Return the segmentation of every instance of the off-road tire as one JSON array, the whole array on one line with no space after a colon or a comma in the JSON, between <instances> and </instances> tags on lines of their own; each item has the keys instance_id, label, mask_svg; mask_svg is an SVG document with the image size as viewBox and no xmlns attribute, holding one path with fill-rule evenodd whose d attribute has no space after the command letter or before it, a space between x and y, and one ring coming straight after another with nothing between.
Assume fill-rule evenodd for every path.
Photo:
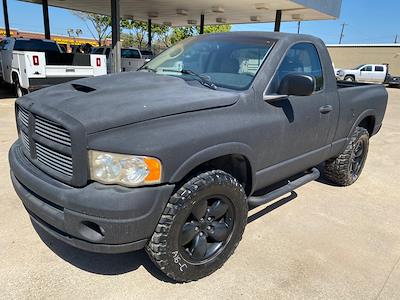
<instances>
[{"instance_id":1,"label":"off-road tire","mask_svg":"<svg viewBox=\"0 0 400 300\"><path fill-rule=\"evenodd\" d=\"M226 172L219 170L212 170L198 175L191 179L172 195L146 248L147 253L156 266L170 278L178 282L187 282L197 280L209 275L221 267L233 253L241 239L247 222L247 216L248 210L246 194L242 186L236 179ZM182 227L185 223L193 208L206 198L214 195L222 195L230 200L234 213L232 229L229 238L227 238L223 248L207 261L196 264L185 258L185 250L181 248L180 236Z\"/></svg>"},{"instance_id":2,"label":"off-road tire","mask_svg":"<svg viewBox=\"0 0 400 300\"><path fill-rule=\"evenodd\" d=\"M323 174L325 178L334 183L341 186L348 186L354 183L359 177L365 164L368 152L369 144L369 132L364 128L360 127L356 127L356 128L350 139L348 144L343 152L336 158L326 161ZM352 173L352 166L353 160L356 154L355 152L357 146L360 142L363 143L363 157L356 175Z\"/></svg>"}]
</instances>

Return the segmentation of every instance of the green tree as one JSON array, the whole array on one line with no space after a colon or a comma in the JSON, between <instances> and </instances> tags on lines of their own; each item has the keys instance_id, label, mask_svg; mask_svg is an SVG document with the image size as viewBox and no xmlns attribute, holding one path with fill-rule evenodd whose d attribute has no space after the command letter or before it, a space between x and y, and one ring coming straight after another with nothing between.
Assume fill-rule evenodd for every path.
<instances>
[{"instance_id":1,"label":"green tree","mask_svg":"<svg viewBox=\"0 0 400 300\"><path fill-rule=\"evenodd\" d=\"M208 25L204 27L204 34L214 33L223 32L227 32L231 31L231 28L232 26L228 24L224 24L222 25ZM196 29L199 34L200 31L200 27L198 26L197 25Z\"/></svg>"},{"instance_id":2,"label":"green tree","mask_svg":"<svg viewBox=\"0 0 400 300\"><path fill-rule=\"evenodd\" d=\"M111 17L98 14L78 12L74 12L74 14L83 20L88 30L92 36L97 42L99 46L103 45L106 39L110 37L111 21Z\"/></svg>"},{"instance_id":3,"label":"green tree","mask_svg":"<svg viewBox=\"0 0 400 300\"><path fill-rule=\"evenodd\" d=\"M153 26L152 24L152 32L155 34L156 40L162 44L161 46L164 47L170 47L171 45L171 29L169 26L161 25L154 24Z\"/></svg>"},{"instance_id":4,"label":"green tree","mask_svg":"<svg viewBox=\"0 0 400 300\"><path fill-rule=\"evenodd\" d=\"M121 36L122 47L130 47L135 46L135 41L134 37L132 33L127 33L123 32L122 31Z\"/></svg>"},{"instance_id":5,"label":"green tree","mask_svg":"<svg viewBox=\"0 0 400 300\"><path fill-rule=\"evenodd\" d=\"M174 44L189 37L194 36L200 34L200 26L191 26L187 27L177 27L172 30L172 32L170 40L171 40L171 44ZM214 33L221 32L229 32L231 29L231 25L225 24L223 25L208 25L204 27L204 34Z\"/></svg>"},{"instance_id":6,"label":"green tree","mask_svg":"<svg viewBox=\"0 0 400 300\"><path fill-rule=\"evenodd\" d=\"M126 29L133 37L133 44L129 45L131 46L133 45L140 49L140 50L145 48L147 43L146 37L148 28L147 23L142 21L126 20L122 20L121 23L121 27L122 29Z\"/></svg>"}]
</instances>

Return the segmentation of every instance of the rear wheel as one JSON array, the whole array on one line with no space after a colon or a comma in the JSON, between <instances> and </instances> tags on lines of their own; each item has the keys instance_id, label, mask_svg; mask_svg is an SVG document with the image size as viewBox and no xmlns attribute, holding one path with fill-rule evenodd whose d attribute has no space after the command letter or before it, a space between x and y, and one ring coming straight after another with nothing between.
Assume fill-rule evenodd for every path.
<instances>
[{"instance_id":1,"label":"rear wheel","mask_svg":"<svg viewBox=\"0 0 400 300\"><path fill-rule=\"evenodd\" d=\"M19 98L27 94L28 94L28 90L25 89L21 87L20 83L18 78L16 78L14 82L15 93L18 98Z\"/></svg>"},{"instance_id":2,"label":"rear wheel","mask_svg":"<svg viewBox=\"0 0 400 300\"><path fill-rule=\"evenodd\" d=\"M244 190L237 180L230 175L220 170L216 170L203 173L193 178L187 182L171 197L155 231L146 249L153 262L169 277L177 281L186 282L199 279L208 275L219 269L232 254L240 241L247 221L247 202Z\"/></svg>"},{"instance_id":3,"label":"rear wheel","mask_svg":"<svg viewBox=\"0 0 400 300\"><path fill-rule=\"evenodd\" d=\"M334 159L328 160L325 165L324 174L327 179L341 186L348 186L354 183L359 177L364 167L368 152L369 146L369 133L365 128L357 127L352 136L344 152Z\"/></svg>"}]
</instances>

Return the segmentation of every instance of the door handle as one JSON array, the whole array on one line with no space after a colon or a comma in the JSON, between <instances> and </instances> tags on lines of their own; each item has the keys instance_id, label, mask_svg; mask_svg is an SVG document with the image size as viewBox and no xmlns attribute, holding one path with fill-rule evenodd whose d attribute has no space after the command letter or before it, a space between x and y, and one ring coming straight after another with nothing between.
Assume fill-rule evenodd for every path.
<instances>
[{"instance_id":1,"label":"door handle","mask_svg":"<svg viewBox=\"0 0 400 300\"><path fill-rule=\"evenodd\" d=\"M326 105L321 107L320 108L320 112L321 114L325 114L330 113L333 109L334 108L330 105Z\"/></svg>"}]
</instances>

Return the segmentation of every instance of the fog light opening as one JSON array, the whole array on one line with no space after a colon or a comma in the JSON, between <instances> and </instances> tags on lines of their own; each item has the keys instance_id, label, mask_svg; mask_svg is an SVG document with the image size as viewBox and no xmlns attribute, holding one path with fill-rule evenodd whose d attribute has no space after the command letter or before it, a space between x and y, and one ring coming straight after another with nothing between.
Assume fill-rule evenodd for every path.
<instances>
[{"instance_id":1,"label":"fog light opening","mask_svg":"<svg viewBox=\"0 0 400 300\"><path fill-rule=\"evenodd\" d=\"M82 221L81 224L80 232L82 236L83 236L89 240L94 241L99 241L103 239L105 234L105 230L99 225L93 222L87 221Z\"/></svg>"}]
</instances>

